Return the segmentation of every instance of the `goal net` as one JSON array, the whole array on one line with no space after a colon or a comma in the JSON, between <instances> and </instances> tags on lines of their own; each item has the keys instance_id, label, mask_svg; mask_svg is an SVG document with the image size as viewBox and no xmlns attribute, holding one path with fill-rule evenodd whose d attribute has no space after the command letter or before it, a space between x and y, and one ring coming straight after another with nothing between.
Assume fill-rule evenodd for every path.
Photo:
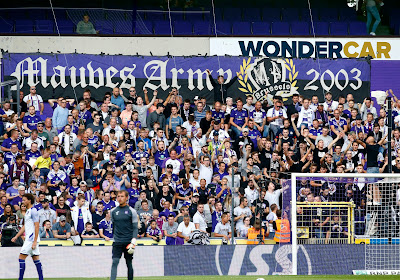
<instances>
[{"instance_id":1,"label":"goal net","mask_svg":"<svg viewBox=\"0 0 400 280\"><path fill-rule=\"evenodd\" d=\"M310 174L293 173L291 179L291 223L293 236L292 241L292 252L293 274L301 274L301 269L298 265L298 256L299 248L304 244L330 244L334 246L343 246L344 251L354 248L360 259L364 259L364 267L356 266L352 269L354 274L400 274L400 174L365 174L351 173L335 174L331 173L327 174L314 173ZM332 256L332 263L324 263L324 265L335 267L335 259L345 256ZM364 246L362 251L358 250L360 246Z\"/></svg>"}]
</instances>

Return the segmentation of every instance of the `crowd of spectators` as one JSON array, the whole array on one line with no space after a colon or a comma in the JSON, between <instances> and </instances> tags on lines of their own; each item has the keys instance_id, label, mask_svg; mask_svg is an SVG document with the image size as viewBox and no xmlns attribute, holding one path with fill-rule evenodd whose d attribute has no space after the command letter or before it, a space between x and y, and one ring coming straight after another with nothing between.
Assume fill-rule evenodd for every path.
<instances>
[{"instance_id":1,"label":"crowd of spectators","mask_svg":"<svg viewBox=\"0 0 400 280\"><path fill-rule=\"evenodd\" d=\"M351 93L332 101L332 94L327 92L322 104L316 95L309 99L295 93L285 105L279 95L269 102L254 102L252 95L234 100L229 95L221 76L214 85L224 90L223 98L211 104L203 97L183 100L177 89L173 88L165 100L159 98L156 91L149 93L145 88L139 95L133 86L126 95L120 87L104 94L103 102L97 103L92 99L90 90L85 90L79 102L62 97L48 101L53 109L53 116L42 121L43 101L33 85L27 95L21 92L21 114L6 101L0 110L4 139L1 146L0 161L0 222L6 227L14 216L17 224L22 222L26 210L21 204L22 195L27 192L35 195L40 216L41 238L69 239L75 237L112 239L113 233L110 211L117 206L116 191L127 190L130 196L129 205L138 211L140 223L139 237L147 237L157 241L166 238L167 244L183 244L196 229L227 241L232 234L230 223L233 214L235 236L252 238L261 232L262 238L273 238L276 227L274 221L280 218L282 205L282 179L290 178L290 172L317 173L336 172L340 173L387 172L388 166L386 140L388 131L386 111L382 108L378 114L370 98L365 98L362 104L356 103ZM327 183L324 179L314 180L298 181L298 199L302 201L353 201L359 209L365 207L369 191L361 183L337 185ZM394 138L392 144L395 157L394 172L400 172L400 157L395 158L400 150L400 102L392 92L387 92L394 97Z\"/></svg>"}]
</instances>

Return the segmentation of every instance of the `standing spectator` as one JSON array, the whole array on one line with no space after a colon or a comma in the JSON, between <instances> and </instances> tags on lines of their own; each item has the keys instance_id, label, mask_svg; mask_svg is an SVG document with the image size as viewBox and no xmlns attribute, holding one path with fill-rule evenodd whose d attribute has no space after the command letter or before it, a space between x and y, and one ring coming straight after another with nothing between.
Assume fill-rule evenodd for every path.
<instances>
[{"instance_id":1,"label":"standing spectator","mask_svg":"<svg viewBox=\"0 0 400 280\"><path fill-rule=\"evenodd\" d=\"M283 128L283 120L287 118L287 114L282 105L282 101L278 99L274 103L274 107L269 109L266 114L267 120L269 123L269 129L272 133L273 139L277 136L278 131L282 128ZM264 136L269 136L265 134L264 134Z\"/></svg>"},{"instance_id":2,"label":"standing spectator","mask_svg":"<svg viewBox=\"0 0 400 280\"><path fill-rule=\"evenodd\" d=\"M204 205L202 204L198 204L197 207L197 211L193 217L193 223L195 224L195 228L203 232L207 233L207 224L204 213Z\"/></svg>"},{"instance_id":3,"label":"standing spectator","mask_svg":"<svg viewBox=\"0 0 400 280\"><path fill-rule=\"evenodd\" d=\"M366 25L367 33L368 33L373 36L376 36L376 30L379 25L381 21L380 15L377 6L378 3L381 7L384 3L380 0L366 0L366 5L367 21ZM375 18L375 22L372 27L370 30L370 28L373 18Z\"/></svg>"},{"instance_id":4,"label":"standing spectator","mask_svg":"<svg viewBox=\"0 0 400 280\"><path fill-rule=\"evenodd\" d=\"M67 105L67 101L64 99L62 99L59 106L56 107L53 113L52 120L52 122L54 126L57 130L59 132L61 132L66 125L68 121L67 121L69 113L69 111L66 105Z\"/></svg>"},{"instance_id":5,"label":"standing spectator","mask_svg":"<svg viewBox=\"0 0 400 280\"><path fill-rule=\"evenodd\" d=\"M240 99L237 102L237 108L235 108L231 111L230 116L230 125L235 137L236 138L240 136L241 132L247 125L248 119L248 115L249 117L247 110L243 108L243 103Z\"/></svg>"},{"instance_id":6,"label":"standing spectator","mask_svg":"<svg viewBox=\"0 0 400 280\"><path fill-rule=\"evenodd\" d=\"M38 209L39 220L39 224L42 225L44 221L49 220L52 226L53 225L56 223L56 212L52 209L50 207L49 200L46 198L39 202L41 203L42 207L39 211Z\"/></svg>"},{"instance_id":7,"label":"standing spectator","mask_svg":"<svg viewBox=\"0 0 400 280\"><path fill-rule=\"evenodd\" d=\"M80 234L84 231L86 222L92 222L92 218L89 207L85 206L85 196L82 194L80 194L77 199L77 205L71 208L71 213L72 219L76 228L77 232Z\"/></svg>"},{"instance_id":8,"label":"standing spectator","mask_svg":"<svg viewBox=\"0 0 400 280\"><path fill-rule=\"evenodd\" d=\"M183 218L183 220L179 225L177 231L177 236L181 238L185 241L189 241L190 237L190 235L196 228L194 223L190 221L190 216L187 214L185 214Z\"/></svg>"},{"instance_id":9,"label":"standing spectator","mask_svg":"<svg viewBox=\"0 0 400 280\"><path fill-rule=\"evenodd\" d=\"M222 240L223 244L227 244L228 241L231 237L232 232L231 231L231 227L229 221L229 214L227 213L223 213L221 217L221 221L217 224L215 228L214 235L216 237L222 237Z\"/></svg>"},{"instance_id":10,"label":"standing spectator","mask_svg":"<svg viewBox=\"0 0 400 280\"><path fill-rule=\"evenodd\" d=\"M147 118L147 127L149 130L153 130L154 128L154 124L157 122L163 130L165 130L166 120L165 115L163 114L165 107L162 103L158 103L157 106L156 110L149 114Z\"/></svg>"},{"instance_id":11,"label":"standing spectator","mask_svg":"<svg viewBox=\"0 0 400 280\"><path fill-rule=\"evenodd\" d=\"M99 32L97 31L96 31L93 25L89 20L89 16L85 14L82 21L78 22L77 26L76 31L78 34L96 34Z\"/></svg>"},{"instance_id":12,"label":"standing spectator","mask_svg":"<svg viewBox=\"0 0 400 280\"><path fill-rule=\"evenodd\" d=\"M226 99L228 96L227 90L232 86L237 79L238 77L236 76L232 78L229 82L225 84L225 80L223 75L219 75L217 78L217 82L215 82L211 74L211 71L207 69L207 73L210 81L214 88L214 102L218 101L224 103L226 103Z\"/></svg>"},{"instance_id":13,"label":"standing spectator","mask_svg":"<svg viewBox=\"0 0 400 280\"><path fill-rule=\"evenodd\" d=\"M132 106L133 111L139 112L138 113L138 119L143 128L147 126L147 111L154 103L157 97L157 93L156 89L153 93L153 98L149 104L145 105L143 104L143 100L141 96L137 97L137 104ZM143 90L146 95L147 95L147 89L145 89Z\"/></svg>"},{"instance_id":14,"label":"standing spectator","mask_svg":"<svg viewBox=\"0 0 400 280\"><path fill-rule=\"evenodd\" d=\"M235 208L234 209L233 214L234 212L234 220L236 223L236 229L238 229L243 223L243 219L246 217L252 217L252 214L250 209L248 206L248 202L247 198L243 197L241 197L240 200L240 205Z\"/></svg>"},{"instance_id":15,"label":"standing spectator","mask_svg":"<svg viewBox=\"0 0 400 280\"><path fill-rule=\"evenodd\" d=\"M111 97L111 103L117 106L120 111L123 111L125 108L125 104L123 99L120 94L121 94L122 91L123 90L116 87L113 90Z\"/></svg>"},{"instance_id":16,"label":"standing spectator","mask_svg":"<svg viewBox=\"0 0 400 280\"><path fill-rule=\"evenodd\" d=\"M43 100L41 96L37 94L35 86L31 86L30 89L30 93L26 96L23 99L23 100L27 105L28 107L33 106L34 106L35 111L41 115L43 114L44 107Z\"/></svg>"},{"instance_id":17,"label":"standing spectator","mask_svg":"<svg viewBox=\"0 0 400 280\"><path fill-rule=\"evenodd\" d=\"M105 218L99 222L99 233L100 237L106 239L104 240L108 241L113 238L113 224L111 220L111 215L110 210L105 210L104 213L105 214Z\"/></svg>"},{"instance_id":18,"label":"standing spectator","mask_svg":"<svg viewBox=\"0 0 400 280\"><path fill-rule=\"evenodd\" d=\"M39 116L38 116L34 106L29 106L28 112L29 113L25 115L23 119L23 128L25 132L32 132L32 130L37 130L37 126L40 121L41 123L41 120Z\"/></svg>"}]
</instances>

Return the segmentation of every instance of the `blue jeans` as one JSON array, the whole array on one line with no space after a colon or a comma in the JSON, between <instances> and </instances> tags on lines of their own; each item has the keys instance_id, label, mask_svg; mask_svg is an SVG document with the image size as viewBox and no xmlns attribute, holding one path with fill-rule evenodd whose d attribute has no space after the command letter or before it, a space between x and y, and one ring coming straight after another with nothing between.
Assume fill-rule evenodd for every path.
<instances>
[{"instance_id":1,"label":"blue jeans","mask_svg":"<svg viewBox=\"0 0 400 280\"><path fill-rule=\"evenodd\" d=\"M270 126L269 125L265 125L264 128L263 133L263 137L268 137L269 135Z\"/></svg>"},{"instance_id":2,"label":"blue jeans","mask_svg":"<svg viewBox=\"0 0 400 280\"><path fill-rule=\"evenodd\" d=\"M236 138L237 138L241 135L241 131L236 127L235 126L231 126L232 131L235 137Z\"/></svg>"},{"instance_id":3,"label":"blue jeans","mask_svg":"<svg viewBox=\"0 0 400 280\"><path fill-rule=\"evenodd\" d=\"M375 18L375 22L373 26L372 27L371 32L375 32L377 28L381 21L381 19L379 13L379 12L376 6L371 6L373 7L366 7L367 15L367 21L366 25L367 29L367 33L369 33L369 29L372 22L372 18L374 17Z\"/></svg>"},{"instance_id":4,"label":"blue jeans","mask_svg":"<svg viewBox=\"0 0 400 280\"><path fill-rule=\"evenodd\" d=\"M379 167L367 167L367 173L379 173ZM378 179L376 178L367 178L367 181L371 183L375 182Z\"/></svg>"},{"instance_id":5,"label":"blue jeans","mask_svg":"<svg viewBox=\"0 0 400 280\"><path fill-rule=\"evenodd\" d=\"M280 128L280 126L272 124L270 124L270 128L269 128L273 135L271 139L275 139L275 136L276 138L278 132Z\"/></svg>"}]
</instances>

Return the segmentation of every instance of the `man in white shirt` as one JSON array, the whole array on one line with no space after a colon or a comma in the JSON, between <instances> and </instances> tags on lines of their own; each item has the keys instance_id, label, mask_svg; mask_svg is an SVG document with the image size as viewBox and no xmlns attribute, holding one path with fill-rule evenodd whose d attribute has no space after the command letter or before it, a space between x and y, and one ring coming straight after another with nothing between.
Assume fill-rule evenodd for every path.
<instances>
[{"instance_id":1,"label":"man in white shirt","mask_svg":"<svg viewBox=\"0 0 400 280\"><path fill-rule=\"evenodd\" d=\"M274 138L278 132L280 128L283 128L283 119L287 118L287 115L286 110L283 109L282 102L281 100L276 100L274 104L274 107L269 109L267 112L267 120L270 124L270 129L273 133Z\"/></svg>"},{"instance_id":2,"label":"man in white shirt","mask_svg":"<svg viewBox=\"0 0 400 280\"><path fill-rule=\"evenodd\" d=\"M38 138L38 134L37 130L33 130L30 137L24 139L23 142L23 147L25 147L25 151L27 151L31 150L32 143L36 143L37 144L39 149L43 149L44 148L44 144L42 139L39 136Z\"/></svg>"},{"instance_id":3,"label":"man in white shirt","mask_svg":"<svg viewBox=\"0 0 400 280\"><path fill-rule=\"evenodd\" d=\"M229 222L229 217L228 213L223 213L221 217L221 221L216 225L214 232L214 236L217 237L221 237L223 238L223 242L226 243L231 237L231 226Z\"/></svg>"},{"instance_id":4,"label":"man in white shirt","mask_svg":"<svg viewBox=\"0 0 400 280\"><path fill-rule=\"evenodd\" d=\"M60 140L60 144L63 148L66 155L74 153L73 152L73 144L77 137L77 135L76 134L72 132L71 126L68 124L64 127L64 131L59 134L58 136Z\"/></svg>"},{"instance_id":5,"label":"man in white shirt","mask_svg":"<svg viewBox=\"0 0 400 280\"><path fill-rule=\"evenodd\" d=\"M185 215L182 222L180 223L178 227L177 232L178 237L179 237L187 241L190 239L190 234L195 230L196 230L195 224L192 222L190 222L190 217L189 215Z\"/></svg>"},{"instance_id":6,"label":"man in white shirt","mask_svg":"<svg viewBox=\"0 0 400 280\"><path fill-rule=\"evenodd\" d=\"M43 114L44 106L42 97L36 93L36 86L31 86L30 89L30 94L29 94L23 98L23 101L26 103L28 108L31 106L33 106L35 107L35 111L41 115Z\"/></svg>"},{"instance_id":7,"label":"man in white shirt","mask_svg":"<svg viewBox=\"0 0 400 280\"><path fill-rule=\"evenodd\" d=\"M314 111L309 107L310 101L307 97L303 101L303 105L299 113L297 126L300 130L301 128L301 126L307 127L308 128L312 126L312 122L314 118Z\"/></svg>"},{"instance_id":8,"label":"man in white shirt","mask_svg":"<svg viewBox=\"0 0 400 280\"><path fill-rule=\"evenodd\" d=\"M205 218L204 209L204 205L202 204L198 204L197 207L197 211L193 217L193 223L195 224L195 228L203 232L207 233L207 223Z\"/></svg>"},{"instance_id":9,"label":"man in white shirt","mask_svg":"<svg viewBox=\"0 0 400 280\"><path fill-rule=\"evenodd\" d=\"M215 131L216 132L218 133L218 139L220 142L224 142L225 139L230 138L229 134L223 129L221 129L221 125L219 121L215 121L213 126L213 130L211 132L208 140L206 141L210 142L212 141L214 136L213 137Z\"/></svg>"},{"instance_id":10,"label":"man in white shirt","mask_svg":"<svg viewBox=\"0 0 400 280\"><path fill-rule=\"evenodd\" d=\"M363 104L361 105L360 112L362 116L362 120L364 121L368 119L367 118L368 113L369 113L373 114L373 118L376 119L377 117L377 113L376 109L373 105L371 98L367 97L366 99L365 97Z\"/></svg>"},{"instance_id":11,"label":"man in white shirt","mask_svg":"<svg viewBox=\"0 0 400 280\"><path fill-rule=\"evenodd\" d=\"M210 158L207 156L203 156L202 159L199 159L199 154L196 154L196 160L197 166L199 170L200 174L200 179L205 179L207 185L211 183L212 180L213 170Z\"/></svg>"},{"instance_id":12,"label":"man in white shirt","mask_svg":"<svg viewBox=\"0 0 400 280\"><path fill-rule=\"evenodd\" d=\"M199 123L196 122L195 119L194 115L189 115L188 120L183 123L182 126L182 127L186 129L187 133L187 136L190 138L192 138L197 131L198 128L200 128Z\"/></svg>"},{"instance_id":13,"label":"man in white shirt","mask_svg":"<svg viewBox=\"0 0 400 280\"><path fill-rule=\"evenodd\" d=\"M123 137L123 132L122 128L118 125L116 119L112 117L110 120L110 125L104 129L102 134L103 136L106 135L110 136L110 130L113 129L115 130L115 137L117 141L121 140Z\"/></svg>"},{"instance_id":14,"label":"man in white shirt","mask_svg":"<svg viewBox=\"0 0 400 280\"><path fill-rule=\"evenodd\" d=\"M242 224L243 226L243 219L246 217L252 217L251 209L248 206L248 202L247 198L243 197L241 197L240 200L240 205L235 208L234 209L234 220L236 223L236 229L238 229Z\"/></svg>"},{"instance_id":15,"label":"man in white shirt","mask_svg":"<svg viewBox=\"0 0 400 280\"><path fill-rule=\"evenodd\" d=\"M332 115L334 110L336 110L339 104L337 101L332 100L332 94L330 92L326 92L325 97L325 102L323 103L324 109L324 111L328 112L328 114Z\"/></svg>"}]
</instances>

